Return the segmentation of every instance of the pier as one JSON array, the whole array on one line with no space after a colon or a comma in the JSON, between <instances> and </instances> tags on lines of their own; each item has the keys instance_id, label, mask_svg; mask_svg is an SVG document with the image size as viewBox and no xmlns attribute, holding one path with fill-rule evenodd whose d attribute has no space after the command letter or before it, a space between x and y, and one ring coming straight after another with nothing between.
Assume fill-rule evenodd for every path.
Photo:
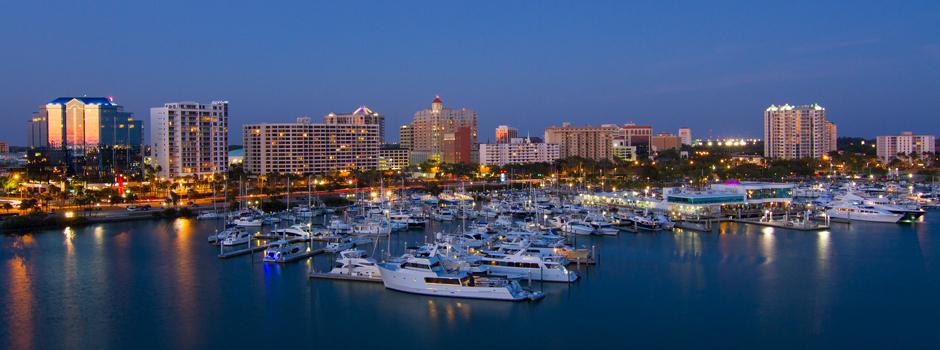
<instances>
[{"instance_id":1,"label":"pier","mask_svg":"<svg viewBox=\"0 0 940 350\"><path fill-rule=\"evenodd\" d=\"M270 247L273 242L252 246L250 240L247 248L242 248L226 251L222 248L217 258L221 259L225 259L255 253L253 252L262 251ZM299 256L285 262L295 261L300 259L305 258L323 253L324 249L316 249L309 252L303 256ZM296 239L288 240L289 243L302 242L308 241L302 238L298 238Z\"/></svg>"},{"instance_id":2,"label":"pier","mask_svg":"<svg viewBox=\"0 0 940 350\"><path fill-rule=\"evenodd\" d=\"M382 283L382 278L373 278L358 276L344 275L334 274L319 272L311 272L308 276L309 279L318 279L335 280L350 281L363 282Z\"/></svg>"},{"instance_id":3,"label":"pier","mask_svg":"<svg viewBox=\"0 0 940 350\"><path fill-rule=\"evenodd\" d=\"M809 222L779 221L765 221L749 219L734 219L733 222L748 224L752 224L761 226L778 228L805 231L817 231L828 230L831 226L824 224L816 224L811 221Z\"/></svg>"}]
</instances>

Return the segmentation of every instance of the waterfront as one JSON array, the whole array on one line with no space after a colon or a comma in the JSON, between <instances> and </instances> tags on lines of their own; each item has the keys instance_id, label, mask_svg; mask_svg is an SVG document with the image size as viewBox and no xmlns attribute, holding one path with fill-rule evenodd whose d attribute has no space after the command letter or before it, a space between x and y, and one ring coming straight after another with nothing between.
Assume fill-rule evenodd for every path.
<instances>
[{"instance_id":1,"label":"waterfront","mask_svg":"<svg viewBox=\"0 0 940 350\"><path fill-rule=\"evenodd\" d=\"M877 224L835 224L830 232L801 232L739 224L723 224L718 233L664 232L653 234L622 233L617 237L579 238L577 244L599 247L600 265L580 268L583 279L571 285L533 282L533 287L547 293L540 302L517 303L425 297L386 290L379 284L308 280L309 271L329 267L329 256L286 265L262 264L258 254L225 260L216 258L217 250L206 244L206 236L215 229L215 223L183 219L112 223L2 238L0 277L3 316L0 337L4 348L113 348L276 347L410 348L445 345L449 348L509 347L569 348L577 344L622 347L784 348L815 347L914 348L938 342L940 279L940 226L923 222L909 225ZM392 249L399 252L406 242L423 242L426 232L393 233Z\"/></svg>"}]
</instances>

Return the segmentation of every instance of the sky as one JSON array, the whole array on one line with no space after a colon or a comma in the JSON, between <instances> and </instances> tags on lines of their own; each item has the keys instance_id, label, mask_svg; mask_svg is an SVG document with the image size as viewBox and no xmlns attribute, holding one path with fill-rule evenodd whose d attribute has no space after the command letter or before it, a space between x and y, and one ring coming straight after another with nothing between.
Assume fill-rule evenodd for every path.
<instances>
[{"instance_id":1,"label":"sky","mask_svg":"<svg viewBox=\"0 0 940 350\"><path fill-rule=\"evenodd\" d=\"M822 104L842 136L870 136L907 131L940 135L940 1L452 1L9 1L0 10L0 120L8 127L0 128L0 139L15 145L24 145L26 121L39 106L59 96L114 96L116 102L149 124L149 108L171 101L230 101L230 144L241 144L241 124L291 121L302 114L318 118L330 112L348 112L363 104L386 116L387 139L398 140L397 128L440 94L446 107L474 108L479 114L480 143L494 138L493 129L502 123L517 127L521 134L541 135L545 127L568 121L574 124L635 123L652 125L655 132L674 132L681 126L691 127L695 138L761 136L763 111L769 104Z\"/></svg>"}]
</instances>

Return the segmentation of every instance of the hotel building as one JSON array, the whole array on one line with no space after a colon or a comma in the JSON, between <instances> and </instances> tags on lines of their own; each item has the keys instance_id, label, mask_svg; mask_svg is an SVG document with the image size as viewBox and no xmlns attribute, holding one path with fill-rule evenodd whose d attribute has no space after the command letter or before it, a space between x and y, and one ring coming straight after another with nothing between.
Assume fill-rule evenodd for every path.
<instances>
[{"instance_id":1,"label":"hotel building","mask_svg":"<svg viewBox=\"0 0 940 350\"><path fill-rule=\"evenodd\" d=\"M141 168L143 152L142 121L134 120L132 113L126 112L110 98L98 97L60 97L40 107L28 122L27 139L30 150L30 164L39 165L45 170L60 169L70 175L80 175L87 179L105 180L120 174L139 174Z\"/></svg>"},{"instance_id":2,"label":"hotel building","mask_svg":"<svg viewBox=\"0 0 940 350\"><path fill-rule=\"evenodd\" d=\"M329 113L324 118L324 124L340 124L363 125L378 125L378 134L380 143L385 143L385 117L365 106L361 106L351 113L343 114Z\"/></svg>"},{"instance_id":3,"label":"hotel building","mask_svg":"<svg viewBox=\"0 0 940 350\"><path fill-rule=\"evenodd\" d=\"M474 153L478 135L477 122L477 113L473 110L464 108L458 109L445 108L439 95L432 101L431 108L417 111L414 116L411 126L412 143L411 164L417 164L430 160L434 160L445 163L471 163L476 157Z\"/></svg>"},{"instance_id":4,"label":"hotel building","mask_svg":"<svg viewBox=\"0 0 940 350\"><path fill-rule=\"evenodd\" d=\"M921 155L924 153L935 153L935 136L931 135L915 135L911 132L903 132L899 135L877 136L877 142L876 146L878 158L884 162L889 162L894 159L900 154L908 155L915 154Z\"/></svg>"},{"instance_id":5,"label":"hotel building","mask_svg":"<svg viewBox=\"0 0 940 350\"><path fill-rule=\"evenodd\" d=\"M224 173L228 168L228 101L213 101L209 105L188 101L167 103L160 107L151 108L151 156L159 167L159 174L164 177L175 178L194 176L203 176Z\"/></svg>"},{"instance_id":6,"label":"hotel building","mask_svg":"<svg viewBox=\"0 0 940 350\"><path fill-rule=\"evenodd\" d=\"M540 162L551 163L559 158L559 145L557 144L534 142L532 138L511 138L508 143L480 144L479 155L480 153L480 164L502 166L509 164L515 164L538 163Z\"/></svg>"},{"instance_id":7,"label":"hotel building","mask_svg":"<svg viewBox=\"0 0 940 350\"><path fill-rule=\"evenodd\" d=\"M413 131L411 124L405 124L400 127L399 132L399 143L400 147L406 149L410 151L413 149L414 138Z\"/></svg>"},{"instance_id":8,"label":"hotel building","mask_svg":"<svg viewBox=\"0 0 940 350\"><path fill-rule=\"evenodd\" d=\"M818 158L836 149L835 144L837 136L836 126L827 120L825 108L817 104L796 106L786 104L780 106L772 105L765 110L764 117L764 156L770 158L789 159Z\"/></svg>"},{"instance_id":9,"label":"hotel building","mask_svg":"<svg viewBox=\"0 0 940 350\"><path fill-rule=\"evenodd\" d=\"M580 157L598 160L606 159L613 160L613 141L616 135L622 133L622 129L615 125L603 125L599 127L586 126L582 127L573 127L567 122L560 127L550 127L545 130L544 135L545 144L546 143L559 145L559 158L576 157Z\"/></svg>"},{"instance_id":10,"label":"hotel building","mask_svg":"<svg viewBox=\"0 0 940 350\"><path fill-rule=\"evenodd\" d=\"M294 123L278 123L248 124L243 127L243 142L245 151L244 166L247 172L258 175L294 173L298 174L325 173L338 171L371 170L377 169L379 154L379 126L375 124L344 124L335 119L325 118L325 123L312 123L309 117L301 117Z\"/></svg>"}]
</instances>

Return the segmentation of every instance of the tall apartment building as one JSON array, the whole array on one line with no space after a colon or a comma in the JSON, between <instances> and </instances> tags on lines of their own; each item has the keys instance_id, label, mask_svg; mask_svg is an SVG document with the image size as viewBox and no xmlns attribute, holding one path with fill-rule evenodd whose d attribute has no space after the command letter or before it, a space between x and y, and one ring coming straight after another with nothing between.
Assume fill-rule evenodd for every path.
<instances>
[{"instance_id":1,"label":"tall apartment building","mask_svg":"<svg viewBox=\"0 0 940 350\"><path fill-rule=\"evenodd\" d=\"M212 175L226 172L228 168L228 123L229 109L227 101L213 101L209 105L188 101L167 103L160 107L151 108L151 156L159 167L160 176L172 178Z\"/></svg>"},{"instance_id":2,"label":"tall apartment building","mask_svg":"<svg viewBox=\"0 0 940 350\"><path fill-rule=\"evenodd\" d=\"M518 137L518 131L516 128L505 125L499 125L495 130L495 143L510 143L511 140Z\"/></svg>"},{"instance_id":3,"label":"tall apartment building","mask_svg":"<svg viewBox=\"0 0 940 350\"><path fill-rule=\"evenodd\" d=\"M458 109L445 108L439 96L435 96L430 109L421 110L416 112L411 124L413 137L411 157L411 164L417 164L429 160L435 160L447 163L470 163L476 158L474 153L478 135L477 122L477 113L473 110L464 108Z\"/></svg>"},{"instance_id":4,"label":"tall apartment building","mask_svg":"<svg viewBox=\"0 0 940 350\"><path fill-rule=\"evenodd\" d=\"M836 126L827 120L825 108L817 104L797 106L787 104L779 106L772 105L765 110L764 117L764 157L786 159L818 158L836 149L835 142L837 135Z\"/></svg>"},{"instance_id":5,"label":"tall apartment building","mask_svg":"<svg viewBox=\"0 0 940 350\"><path fill-rule=\"evenodd\" d=\"M678 135L681 139L683 145L691 145L692 143L692 133L690 128L683 127L678 129Z\"/></svg>"},{"instance_id":6,"label":"tall apartment building","mask_svg":"<svg viewBox=\"0 0 940 350\"><path fill-rule=\"evenodd\" d=\"M260 175L276 173L282 174L291 173L299 174L324 173L339 171L366 170L377 170L379 154L379 124L347 124L331 118L325 118L323 123L312 123L309 117L301 117L294 123L276 123L250 124L243 126L243 139L245 153L244 166L247 172Z\"/></svg>"},{"instance_id":7,"label":"tall apartment building","mask_svg":"<svg viewBox=\"0 0 940 350\"><path fill-rule=\"evenodd\" d=\"M563 123L562 127L552 127L545 129L544 136L545 143L555 144L559 145L559 158L575 157L574 156L599 160L604 159L613 160L613 155L612 148L614 139L617 134L622 133L622 129L615 125L603 125L599 127L586 126L582 127L573 127L568 123Z\"/></svg>"},{"instance_id":8,"label":"tall apartment building","mask_svg":"<svg viewBox=\"0 0 940 350\"><path fill-rule=\"evenodd\" d=\"M342 114L330 113L324 117L324 123L329 124L378 125L378 135L381 143L385 144L385 117L365 106L361 106L351 113Z\"/></svg>"},{"instance_id":9,"label":"tall apartment building","mask_svg":"<svg viewBox=\"0 0 940 350\"><path fill-rule=\"evenodd\" d=\"M141 168L143 152L142 121L134 120L132 113L126 112L110 98L98 97L60 97L40 107L28 122L28 143L33 151L28 153L33 157L44 160L45 165L55 168L61 168L69 175L80 175L87 179L105 180L119 174L138 174Z\"/></svg>"},{"instance_id":10,"label":"tall apartment building","mask_svg":"<svg viewBox=\"0 0 940 350\"><path fill-rule=\"evenodd\" d=\"M405 124L400 127L399 132L399 144L401 148L406 149L410 151L413 150L414 139L413 128L410 123L409 124Z\"/></svg>"},{"instance_id":11,"label":"tall apartment building","mask_svg":"<svg viewBox=\"0 0 940 350\"><path fill-rule=\"evenodd\" d=\"M545 143L541 142L534 142L533 138L511 138L508 143L480 144L479 152L480 164L502 166L509 164L514 164L537 163L542 162L551 163L559 159L560 149L558 144Z\"/></svg>"},{"instance_id":12,"label":"tall apartment building","mask_svg":"<svg viewBox=\"0 0 940 350\"><path fill-rule=\"evenodd\" d=\"M877 142L876 146L878 158L884 162L888 162L894 159L900 154L908 155L915 154L921 155L924 153L935 153L935 135L915 135L911 132L903 132L899 135L877 136Z\"/></svg>"}]
</instances>

